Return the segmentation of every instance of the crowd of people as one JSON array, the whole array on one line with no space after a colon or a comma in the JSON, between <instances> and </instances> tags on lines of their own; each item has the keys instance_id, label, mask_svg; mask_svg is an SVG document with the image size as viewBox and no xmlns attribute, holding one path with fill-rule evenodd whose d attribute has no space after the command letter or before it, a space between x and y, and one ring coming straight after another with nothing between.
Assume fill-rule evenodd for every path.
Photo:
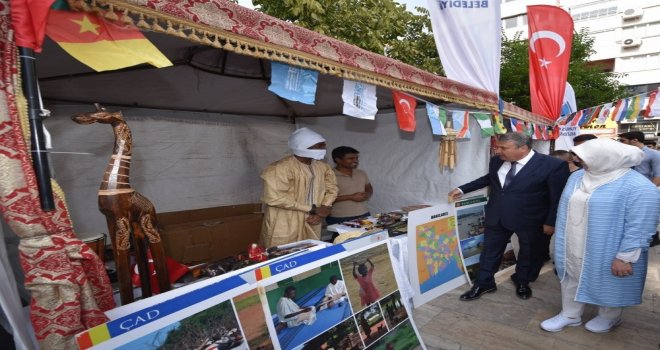
<instances>
[{"instance_id":1,"label":"crowd of people","mask_svg":"<svg viewBox=\"0 0 660 350\"><path fill-rule=\"evenodd\" d=\"M498 137L495 156L490 160L488 173L449 192L449 199L457 200L467 193L488 187L489 197L485 210L485 228L483 250L480 256L480 267L474 285L459 298L463 301L472 301L497 290L494 277L511 236L515 233L520 244L515 273L511 277L517 297L528 300L533 294L530 284L537 279L544 264L550 260L550 241L554 234L554 265L561 282L562 310L558 315L541 323L541 329L552 332L561 331L564 327L582 325L581 316L586 303L598 306L598 316L586 323L585 328L593 332L606 332L621 323L623 307L640 304L645 281L649 245L658 243L657 230L660 215L660 152L645 145L644 133L638 132L620 133L618 141L589 135L577 135L571 151L555 151L550 156L533 151L531 137L522 133L510 132ZM336 147L332 153L335 168L322 161L326 153L326 139L311 130L301 127L290 136L289 145L293 154L272 164L263 171L265 216L262 232L262 244L268 247L308 239L319 239L322 221L332 224L370 215L365 203L374 192L366 173L358 169L359 151L347 146ZM354 267L354 277L368 284L372 265ZM363 285L363 305L375 296Z\"/></svg>"}]
</instances>

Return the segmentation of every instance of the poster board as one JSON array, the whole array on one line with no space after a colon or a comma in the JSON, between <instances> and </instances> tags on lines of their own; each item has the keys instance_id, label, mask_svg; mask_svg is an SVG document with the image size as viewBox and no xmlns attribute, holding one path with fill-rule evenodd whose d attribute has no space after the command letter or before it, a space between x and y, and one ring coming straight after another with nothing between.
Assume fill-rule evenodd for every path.
<instances>
[{"instance_id":1,"label":"poster board","mask_svg":"<svg viewBox=\"0 0 660 350\"><path fill-rule=\"evenodd\" d=\"M408 309L401 299L388 245L384 242L367 245L354 241L286 258L239 275L215 277L212 283L192 289L169 291L167 299L155 304L147 299L130 304L131 312L75 336L81 349L174 349L189 348L210 350L221 349L313 349L333 347L337 349L425 349ZM327 299L326 292L333 276L346 285L345 292ZM294 313L290 308L301 308Z\"/></svg>"},{"instance_id":2,"label":"poster board","mask_svg":"<svg viewBox=\"0 0 660 350\"><path fill-rule=\"evenodd\" d=\"M409 276L414 292L413 299L413 305L417 307L447 292L468 282L468 277L464 265L456 223L455 205L447 203L409 212L408 221L408 250L410 255Z\"/></svg>"},{"instance_id":3,"label":"poster board","mask_svg":"<svg viewBox=\"0 0 660 350\"><path fill-rule=\"evenodd\" d=\"M457 227L460 240L462 254L464 259L464 263L471 283L476 279L479 268L479 261L481 252L483 248L485 228L485 207L489 197L482 196L469 198L455 202L457 222ZM516 264L516 257L513 249L513 245L509 242L505 249L497 274L506 268Z\"/></svg>"}]
</instances>

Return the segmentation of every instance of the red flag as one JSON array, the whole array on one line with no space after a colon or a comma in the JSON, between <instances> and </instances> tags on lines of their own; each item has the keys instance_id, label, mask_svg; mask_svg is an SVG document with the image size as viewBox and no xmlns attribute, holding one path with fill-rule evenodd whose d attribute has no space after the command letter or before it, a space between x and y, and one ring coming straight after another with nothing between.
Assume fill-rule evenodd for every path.
<instances>
[{"instance_id":1,"label":"red flag","mask_svg":"<svg viewBox=\"0 0 660 350\"><path fill-rule=\"evenodd\" d=\"M646 118L650 117L653 104L654 104L659 90L654 90L649 94L647 106L642 115Z\"/></svg>"},{"instance_id":2,"label":"red flag","mask_svg":"<svg viewBox=\"0 0 660 350\"><path fill-rule=\"evenodd\" d=\"M44 38L48 14L51 6L55 0L10 0L11 22L15 32L16 44L19 46L33 49L36 52L41 52L41 48Z\"/></svg>"},{"instance_id":3,"label":"red flag","mask_svg":"<svg viewBox=\"0 0 660 350\"><path fill-rule=\"evenodd\" d=\"M561 108L565 91L572 44L573 30L573 21L571 15L559 7L544 5L528 6L527 10L529 29L529 62L531 103L533 112L555 120L561 115Z\"/></svg>"},{"instance_id":4,"label":"red flag","mask_svg":"<svg viewBox=\"0 0 660 350\"><path fill-rule=\"evenodd\" d=\"M415 111L416 107L416 99L413 97L403 93L395 91L393 91L393 96L396 114L398 123L401 130L411 132L415 131L416 127Z\"/></svg>"}]
</instances>

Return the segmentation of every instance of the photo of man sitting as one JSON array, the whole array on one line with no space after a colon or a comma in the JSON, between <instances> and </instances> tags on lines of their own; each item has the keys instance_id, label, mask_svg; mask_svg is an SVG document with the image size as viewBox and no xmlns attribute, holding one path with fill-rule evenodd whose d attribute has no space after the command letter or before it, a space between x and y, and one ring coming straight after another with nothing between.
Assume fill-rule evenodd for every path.
<instances>
[{"instance_id":1,"label":"photo of man sitting","mask_svg":"<svg viewBox=\"0 0 660 350\"><path fill-rule=\"evenodd\" d=\"M282 324L286 324L287 327L295 327L302 324L307 325L312 325L316 320L316 315L317 307L311 307L300 308L294 300L296 296L296 289L294 286L290 286L285 289L284 295L279 300L277 304L277 314L281 323Z\"/></svg>"},{"instance_id":2,"label":"photo of man sitting","mask_svg":"<svg viewBox=\"0 0 660 350\"><path fill-rule=\"evenodd\" d=\"M342 302L346 301L347 291L346 286L343 280L339 280L336 275L332 275L329 280L330 282L327 286L325 290L325 294L321 302L317 307L320 311L327 308L332 308L336 303L338 306L342 306Z\"/></svg>"}]
</instances>

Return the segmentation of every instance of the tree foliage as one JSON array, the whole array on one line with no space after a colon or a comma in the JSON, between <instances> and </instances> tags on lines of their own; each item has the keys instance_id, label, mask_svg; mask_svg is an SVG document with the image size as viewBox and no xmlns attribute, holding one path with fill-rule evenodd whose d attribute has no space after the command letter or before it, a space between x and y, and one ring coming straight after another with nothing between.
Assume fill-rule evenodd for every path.
<instances>
[{"instance_id":1,"label":"tree foliage","mask_svg":"<svg viewBox=\"0 0 660 350\"><path fill-rule=\"evenodd\" d=\"M442 73L440 63L431 32L430 21L427 12L417 14L406 10L405 6L393 0L252 0L259 11L334 38L353 44L366 50L390 57L434 73Z\"/></svg>"},{"instance_id":2,"label":"tree foliage","mask_svg":"<svg viewBox=\"0 0 660 350\"><path fill-rule=\"evenodd\" d=\"M253 4L262 12L323 34L352 44L367 50L390 57L430 72L443 75L442 69L432 32L428 10L418 7L415 13L406 10L405 5L399 4L393 0L253 0ZM625 90L618 82L619 74L603 72L601 67L588 63L588 57L594 53L593 47L594 41L584 29L574 35L568 79L575 91L578 108L585 108L616 100L625 95ZM520 34L511 39L504 37L502 45L502 60L500 78L500 93L502 98L528 110L531 108L529 86L528 40L520 40Z\"/></svg>"},{"instance_id":3,"label":"tree foliage","mask_svg":"<svg viewBox=\"0 0 660 350\"><path fill-rule=\"evenodd\" d=\"M584 29L574 34L569 69L568 80L575 91L578 109L587 108L616 100L625 96L626 90L617 80L623 75L617 73L603 72L602 67L589 63L588 59L593 53L594 39L588 35L588 30ZM529 71L528 40L520 40L520 33L511 39L503 37L500 91L500 95L505 101L512 102L521 107L530 110L531 106L529 88Z\"/></svg>"}]
</instances>

